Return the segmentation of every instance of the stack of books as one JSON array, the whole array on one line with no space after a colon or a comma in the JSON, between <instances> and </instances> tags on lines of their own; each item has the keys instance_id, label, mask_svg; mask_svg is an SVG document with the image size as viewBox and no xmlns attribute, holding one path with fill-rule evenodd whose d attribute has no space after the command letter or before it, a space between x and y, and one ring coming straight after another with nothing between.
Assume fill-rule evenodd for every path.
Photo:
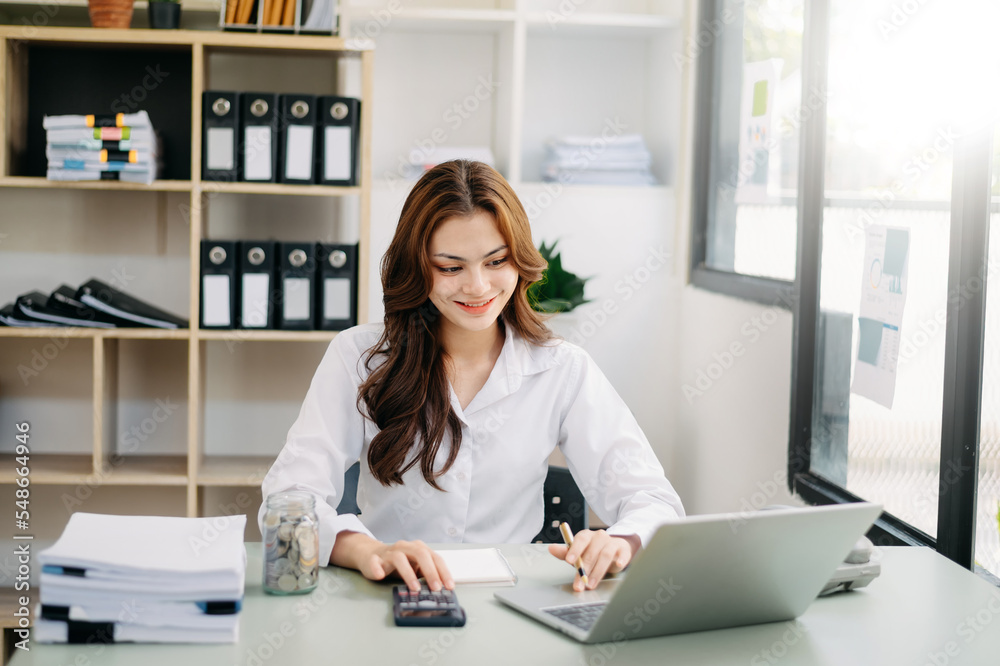
<instances>
[{"instance_id":1,"label":"stack of books","mask_svg":"<svg viewBox=\"0 0 1000 666\"><path fill-rule=\"evenodd\" d=\"M96 279L91 279L76 289L68 285L62 285L49 295L36 291L20 294L14 303L9 303L0 309L0 325L15 327L53 327L64 326L90 328L146 327L168 329L188 328L187 321L119 290Z\"/></svg>"},{"instance_id":2,"label":"stack of books","mask_svg":"<svg viewBox=\"0 0 1000 666\"><path fill-rule=\"evenodd\" d=\"M47 179L63 181L116 180L150 185L158 175L158 156L156 136L146 110L131 114L119 113L113 116L81 115L45 116L43 123L46 133Z\"/></svg>"},{"instance_id":3,"label":"stack of books","mask_svg":"<svg viewBox=\"0 0 1000 666\"><path fill-rule=\"evenodd\" d=\"M598 136L564 136L547 143L542 169L542 180L581 184L632 185L652 185L656 183L651 172L651 156L641 135L635 134L627 134L608 137Z\"/></svg>"},{"instance_id":4,"label":"stack of books","mask_svg":"<svg viewBox=\"0 0 1000 666\"><path fill-rule=\"evenodd\" d=\"M52 643L108 643L131 642L188 643L232 643L238 640L239 616L244 592L246 556L243 542L245 515L196 518L103 515L78 512L72 515L62 535L52 547L40 552L40 597L33 634L37 641Z\"/></svg>"}]
</instances>

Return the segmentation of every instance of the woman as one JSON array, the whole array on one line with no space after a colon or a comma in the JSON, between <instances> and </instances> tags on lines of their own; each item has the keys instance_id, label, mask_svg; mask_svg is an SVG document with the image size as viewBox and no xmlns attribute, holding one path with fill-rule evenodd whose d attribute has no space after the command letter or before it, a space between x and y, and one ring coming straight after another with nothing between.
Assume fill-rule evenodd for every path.
<instances>
[{"instance_id":1,"label":"woman","mask_svg":"<svg viewBox=\"0 0 1000 666\"><path fill-rule=\"evenodd\" d=\"M572 548L552 544L549 552L572 563L581 555L592 588L608 573L622 570L660 523L683 514L683 507L630 412L589 356L577 346L554 339L526 298L528 286L541 278L545 263L532 243L528 219L515 193L499 173L483 163L456 160L427 171L408 195L393 239L382 261L385 323L360 325L335 337L319 367L283 449L262 484L263 495L294 488L315 494L320 522L320 561L356 569L374 581L396 573L415 591L421 574L433 590L454 587L447 567L424 542L526 543L540 530L543 517L542 488L551 451L558 445L589 504L611 528L577 533ZM362 461L357 498L362 516L336 514L346 470L358 459ZM584 589L579 575L573 586Z\"/></svg>"}]
</instances>

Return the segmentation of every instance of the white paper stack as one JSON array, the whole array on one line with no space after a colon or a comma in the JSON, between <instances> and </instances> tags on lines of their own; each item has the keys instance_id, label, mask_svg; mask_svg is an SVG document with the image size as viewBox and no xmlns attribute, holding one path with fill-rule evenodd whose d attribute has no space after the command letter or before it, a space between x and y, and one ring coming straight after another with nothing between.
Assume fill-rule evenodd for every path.
<instances>
[{"instance_id":1,"label":"white paper stack","mask_svg":"<svg viewBox=\"0 0 1000 666\"><path fill-rule=\"evenodd\" d=\"M238 640L238 614L242 604L247 559L243 542L245 515L202 518L114 515L74 513L56 544L39 553L41 591L33 635L40 642L92 643L97 642L231 643Z\"/></svg>"},{"instance_id":2,"label":"white paper stack","mask_svg":"<svg viewBox=\"0 0 1000 666\"><path fill-rule=\"evenodd\" d=\"M650 170L651 156L641 135L629 134L608 137L596 136L564 136L549 142L546 147L546 154L542 167L542 178L546 181L557 181L565 183L621 185L654 185L655 181Z\"/></svg>"},{"instance_id":3,"label":"white paper stack","mask_svg":"<svg viewBox=\"0 0 1000 666\"><path fill-rule=\"evenodd\" d=\"M159 163L156 137L146 110L131 114L120 113L113 117L75 115L45 116L42 123L46 131L46 155L48 163L47 178L51 180L69 181L90 180L115 180L151 184L157 176Z\"/></svg>"}]
</instances>

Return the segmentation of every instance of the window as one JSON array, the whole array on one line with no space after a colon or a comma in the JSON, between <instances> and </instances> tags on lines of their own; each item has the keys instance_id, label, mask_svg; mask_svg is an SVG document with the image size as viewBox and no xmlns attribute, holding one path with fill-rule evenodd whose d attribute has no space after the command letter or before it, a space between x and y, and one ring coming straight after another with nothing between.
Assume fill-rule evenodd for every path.
<instances>
[{"instance_id":1,"label":"window","mask_svg":"<svg viewBox=\"0 0 1000 666\"><path fill-rule=\"evenodd\" d=\"M699 286L765 302L785 301L794 313L794 338L789 475L794 490L814 503L873 500L887 509L873 531L881 543L930 545L966 567L1000 574L1000 288L986 289L1000 264L1000 138L993 136L1000 110L1000 88L986 74L1000 69L1000 55L991 46L1000 8L994 0L962 0L951 3L900 3L896 0L702 0L700 26L713 37L699 61L699 88L692 240L692 282Z\"/></svg>"},{"instance_id":2,"label":"window","mask_svg":"<svg viewBox=\"0 0 1000 666\"><path fill-rule=\"evenodd\" d=\"M804 86L827 90L821 122L804 122L801 182L819 185L802 194L799 224L801 263L798 267L789 476L800 495L817 502L868 500L884 504L887 513L874 530L884 543L929 544L961 564L1000 574L998 519L1000 496L1000 358L989 347L1000 347L1000 295L985 289L993 266L1000 264L996 238L1000 196L994 164L1000 161L993 125L998 110L996 86L978 73L994 70L1000 62L987 45L1000 8L987 0L935 5L915 3L908 14L893 0L808 0L806 43L817 55L803 71ZM873 320L865 289L897 279L902 306L898 321ZM885 245L872 255L867 238ZM987 238L993 225L992 260Z\"/></svg>"},{"instance_id":3,"label":"window","mask_svg":"<svg viewBox=\"0 0 1000 666\"><path fill-rule=\"evenodd\" d=\"M695 225L692 262L693 281L701 286L771 302L779 290L787 291L795 276L797 191L800 125L808 104L817 100L803 99L802 68L803 0L714 0L703 3L704 25L715 26L713 45L700 61L701 73L700 125L697 173Z\"/></svg>"}]
</instances>

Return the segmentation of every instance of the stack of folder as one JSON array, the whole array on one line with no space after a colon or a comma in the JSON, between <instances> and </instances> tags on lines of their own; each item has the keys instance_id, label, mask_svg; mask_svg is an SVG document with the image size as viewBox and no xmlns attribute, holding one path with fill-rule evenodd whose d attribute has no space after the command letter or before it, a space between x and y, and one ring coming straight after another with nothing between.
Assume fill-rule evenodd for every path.
<instances>
[{"instance_id":1,"label":"stack of folder","mask_svg":"<svg viewBox=\"0 0 1000 666\"><path fill-rule=\"evenodd\" d=\"M43 123L46 133L46 155L48 162L47 179L63 181L116 180L151 185L158 173L158 154L156 137L146 110L130 114L45 116Z\"/></svg>"},{"instance_id":2,"label":"stack of folder","mask_svg":"<svg viewBox=\"0 0 1000 666\"><path fill-rule=\"evenodd\" d=\"M37 290L20 295L15 302L0 308L0 325L15 327L57 327L64 326L109 329L123 327L147 327L169 329L187 328L187 321L129 295L93 278L76 289L67 285L62 285L48 296Z\"/></svg>"},{"instance_id":3,"label":"stack of folder","mask_svg":"<svg viewBox=\"0 0 1000 666\"><path fill-rule=\"evenodd\" d=\"M632 185L651 185L656 184L651 172L651 156L641 135L633 134L605 138L601 136L567 136L556 139L548 143L542 169L543 180L580 184Z\"/></svg>"},{"instance_id":4,"label":"stack of folder","mask_svg":"<svg viewBox=\"0 0 1000 666\"><path fill-rule=\"evenodd\" d=\"M238 641L239 617L244 591L246 560L243 538L246 519L244 515L197 518L104 515L78 512L72 515L57 543L38 554L41 588L33 634L37 641L53 643L87 643L148 642L171 643L232 643Z\"/></svg>"}]
</instances>

